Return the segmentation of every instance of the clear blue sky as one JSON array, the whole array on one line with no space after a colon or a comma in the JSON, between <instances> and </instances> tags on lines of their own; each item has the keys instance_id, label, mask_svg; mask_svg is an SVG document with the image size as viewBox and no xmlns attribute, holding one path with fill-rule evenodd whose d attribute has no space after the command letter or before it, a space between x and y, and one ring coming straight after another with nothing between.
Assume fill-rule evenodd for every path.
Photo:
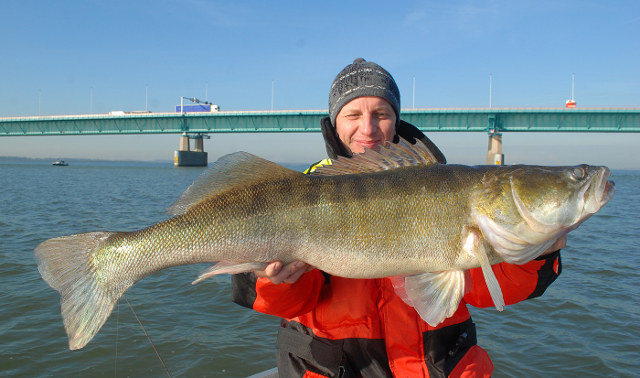
<instances>
[{"instance_id":1,"label":"clear blue sky","mask_svg":"<svg viewBox=\"0 0 640 378\"><path fill-rule=\"evenodd\" d=\"M373 61L391 71L400 87L403 107L413 107L413 81L415 76L415 107L485 107L489 105L489 75L493 76L492 105L496 107L559 107L571 96L571 74L575 72L575 98L580 107L640 107L640 2L636 1L404 1L163 1L62 1L4 0L0 11L0 116L99 113L117 110L171 111L181 96L193 96L218 103L223 110L270 110L274 83L273 109L327 109L328 88L336 74L357 56ZM507 163L576 164L581 162L640 169L640 136L636 134L617 135L551 134L505 134L503 138ZM171 160L179 136L142 136L50 137L0 137L0 156L17 156L154 160ZM212 161L222 154L242 149L275 160L310 162L324 156L320 134L244 135L214 135L205 145ZM471 164L483 163L488 140L485 134L435 134L431 135L452 162Z\"/></svg>"}]
</instances>

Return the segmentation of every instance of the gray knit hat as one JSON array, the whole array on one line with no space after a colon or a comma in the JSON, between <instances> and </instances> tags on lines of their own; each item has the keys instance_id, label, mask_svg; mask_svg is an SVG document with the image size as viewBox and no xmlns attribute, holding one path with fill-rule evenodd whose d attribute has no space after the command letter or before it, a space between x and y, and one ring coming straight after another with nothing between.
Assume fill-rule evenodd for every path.
<instances>
[{"instance_id":1,"label":"gray knit hat","mask_svg":"<svg viewBox=\"0 0 640 378\"><path fill-rule=\"evenodd\" d=\"M342 107L350 101L356 98L366 96L373 96L380 97L388 101L392 106L396 114L396 127L399 123L400 115L400 95L398 87L390 73L380 66L372 62L368 62L361 58L356 58L353 63L347 66L336 76L330 90L329 97L329 115L332 123L335 127L336 118Z\"/></svg>"}]
</instances>

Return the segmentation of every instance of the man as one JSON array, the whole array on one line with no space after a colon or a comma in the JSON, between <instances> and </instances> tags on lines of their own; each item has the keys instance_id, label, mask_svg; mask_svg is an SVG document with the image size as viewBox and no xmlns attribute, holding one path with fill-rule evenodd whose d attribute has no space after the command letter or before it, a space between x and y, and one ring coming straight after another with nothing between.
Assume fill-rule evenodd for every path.
<instances>
[{"instance_id":1,"label":"man","mask_svg":"<svg viewBox=\"0 0 640 378\"><path fill-rule=\"evenodd\" d=\"M492 307L493 303L480 268L469 270L471 286L454 315L435 327L429 325L397 295L389 279L351 279L329 275L302 262L294 262L283 266L281 262L273 262L262 272L233 276L233 301L255 310L283 318L277 341L279 375L287 377L432 376L491 376L493 366L486 352L476 344L475 328L466 306ZM417 138L431 148L440 164L446 163L444 155L426 136L413 126L400 120L400 94L392 75L376 64L359 58L342 70L334 80L329 97L329 117L322 120L321 126L329 158L348 157L367 148L374 149L384 142L397 141L400 136L414 143ZM566 243L564 237L545 255L524 265L499 264L494 266L494 272L502 288L506 305L541 295L560 273L559 249ZM329 160L319 164L330 164Z\"/></svg>"}]
</instances>

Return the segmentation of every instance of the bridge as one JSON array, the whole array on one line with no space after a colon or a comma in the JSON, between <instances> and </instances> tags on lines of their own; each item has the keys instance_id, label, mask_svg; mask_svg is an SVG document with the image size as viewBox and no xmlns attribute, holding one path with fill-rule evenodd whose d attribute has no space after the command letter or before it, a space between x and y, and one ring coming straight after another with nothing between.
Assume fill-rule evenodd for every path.
<instances>
[{"instance_id":1,"label":"bridge","mask_svg":"<svg viewBox=\"0 0 640 378\"><path fill-rule=\"evenodd\" d=\"M206 154L203 150L202 138L209 134L221 133L266 132L320 132L320 119L328 115L327 111L317 110L281 111L232 111L201 113L162 113L136 112L116 114L96 114L18 117L0 117L0 136L86 135L107 134L181 134L181 147L176 153L176 165L181 165L178 160L181 151L202 153L206 162ZM486 163L503 163L501 132L594 132L611 133L640 132L640 108L432 108L427 109L403 109L401 118L426 132L487 132L489 136L489 150ZM195 151L190 151L189 139L195 139Z\"/></svg>"}]
</instances>

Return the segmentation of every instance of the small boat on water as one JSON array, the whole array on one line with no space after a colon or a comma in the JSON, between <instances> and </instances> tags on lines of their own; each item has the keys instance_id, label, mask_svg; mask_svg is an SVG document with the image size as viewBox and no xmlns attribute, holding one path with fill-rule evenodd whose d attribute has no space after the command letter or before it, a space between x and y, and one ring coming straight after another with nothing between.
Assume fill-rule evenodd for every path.
<instances>
[{"instance_id":1,"label":"small boat on water","mask_svg":"<svg viewBox=\"0 0 640 378\"><path fill-rule=\"evenodd\" d=\"M59 160L54 162L53 161L52 165L57 166L68 166L69 164L63 160Z\"/></svg>"}]
</instances>

